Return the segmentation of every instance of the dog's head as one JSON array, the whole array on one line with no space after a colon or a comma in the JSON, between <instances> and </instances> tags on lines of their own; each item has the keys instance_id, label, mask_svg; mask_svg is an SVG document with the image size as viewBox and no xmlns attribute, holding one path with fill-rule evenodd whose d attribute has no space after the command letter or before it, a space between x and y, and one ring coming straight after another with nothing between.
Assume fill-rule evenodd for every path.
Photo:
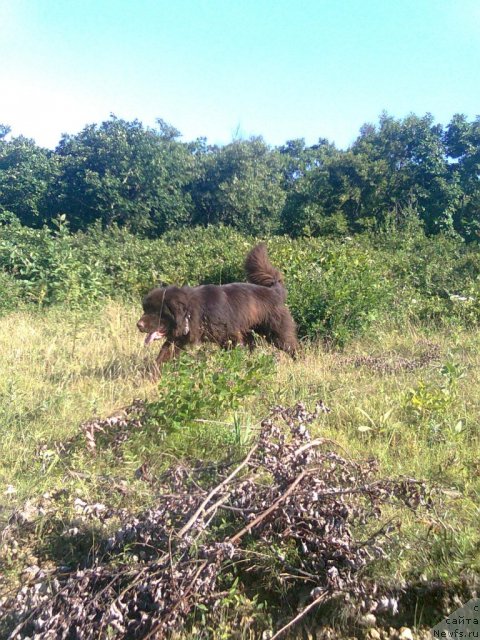
<instances>
[{"instance_id":1,"label":"dog's head","mask_svg":"<svg viewBox=\"0 0 480 640\"><path fill-rule=\"evenodd\" d=\"M154 289L147 294L143 301L143 315L137 323L137 327L141 332L146 333L145 344L147 345L156 340L164 338L172 340L188 334L190 330L189 322L188 301L188 294L185 289L172 286L172 287Z\"/></svg>"}]
</instances>

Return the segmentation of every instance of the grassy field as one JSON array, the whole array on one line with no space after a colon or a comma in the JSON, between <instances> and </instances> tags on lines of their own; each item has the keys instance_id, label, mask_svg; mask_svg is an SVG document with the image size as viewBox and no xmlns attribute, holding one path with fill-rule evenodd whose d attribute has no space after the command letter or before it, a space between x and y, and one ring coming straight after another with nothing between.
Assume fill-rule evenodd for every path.
<instances>
[{"instance_id":1,"label":"grassy field","mask_svg":"<svg viewBox=\"0 0 480 640\"><path fill-rule=\"evenodd\" d=\"M273 374L233 410L225 409L220 417L198 419L195 425L169 434L139 434L117 456L114 449L99 443L93 453L79 425L95 416L108 417L137 399L154 401L167 381L154 382L149 371L157 348L145 349L134 326L139 310L112 302L100 309L80 312L54 308L40 312L23 311L0 318L0 517L4 527L14 511L24 525L15 530L16 541L2 549L3 576L0 587L4 596L17 587L23 570L33 564L47 568L57 564L73 564L93 552L99 524L92 520L90 535L79 540L64 533L75 524L76 500L130 510L132 515L152 505L153 492L144 475L154 476L175 460L191 458L223 460L227 452L252 441L261 420L275 403L290 406L301 400L309 407L321 399L332 410L317 419L312 432L329 439L349 458L359 461L376 457L382 477L405 476L425 481L434 489L432 509L418 513L386 507L380 521L393 521L390 536L398 551L368 568L371 575L388 585L439 579L453 585L480 571L480 463L478 458L480 405L480 332L461 329L428 330L419 326L376 326L374 332L352 341L342 350L329 350L319 344L305 343L297 361L276 353ZM413 625L422 623L421 605Z\"/></svg>"}]
</instances>

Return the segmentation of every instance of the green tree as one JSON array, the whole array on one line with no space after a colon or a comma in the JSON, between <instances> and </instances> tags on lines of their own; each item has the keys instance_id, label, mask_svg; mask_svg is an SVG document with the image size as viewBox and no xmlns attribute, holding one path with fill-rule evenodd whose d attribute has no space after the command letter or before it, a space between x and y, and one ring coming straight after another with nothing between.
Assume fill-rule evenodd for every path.
<instances>
[{"instance_id":1,"label":"green tree","mask_svg":"<svg viewBox=\"0 0 480 640\"><path fill-rule=\"evenodd\" d=\"M453 229L455 213L458 208L461 193L459 181L450 168L445 146L442 127L434 124L432 116L419 117L412 115L400 121L383 113L378 125L367 124L362 127L359 136L351 148L345 151L337 150L326 142L315 150L316 156L312 159L298 141L283 150L290 159L287 177L290 187L282 217L284 230L294 235L342 234L380 226L393 214L401 217L406 210L416 212L429 234ZM296 164L291 162L292 157L296 158Z\"/></svg>"},{"instance_id":2,"label":"green tree","mask_svg":"<svg viewBox=\"0 0 480 640\"><path fill-rule=\"evenodd\" d=\"M73 229L84 229L94 221L100 220L105 227L114 223L128 228L135 232L143 232L151 235L161 233L170 228L190 222L192 211L191 199L187 192L187 186L193 174L193 159L187 145L178 141L179 132L162 120L158 120L158 130L146 128L137 120L130 122L112 116L108 121L87 126L76 136L64 135L56 150L61 168L52 203L52 213L66 213Z\"/></svg>"},{"instance_id":3,"label":"green tree","mask_svg":"<svg viewBox=\"0 0 480 640\"><path fill-rule=\"evenodd\" d=\"M408 207L415 206L427 232L434 233L451 229L453 225L453 216L458 205L459 189L450 172L443 137L443 127L434 124L432 115L428 114L422 117L414 115L398 120L384 113L380 118L378 127L367 125L363 127L358 138L351 149L354 154L362 156L371 171L376 188L368 192L375 199L366 198L364 204L379 222L387 212L398 211Z\"/></svg>"},{"instance_id":4,"label":"green tree","mask_svg":"<svg viewBox=\"0 0 480 640\"><path fill-rule=\"evenodd\" d=\"M287 141L284 145L280 146L279 150L283 160L284 166L283 170L285 187L287 191L295 187L299 179L305 176L310 171L323 165L327 156L334 154L336 150L334 145L326 139L320 138L317 143L309 147L307 147L304 139L296 139Z\"/></svg>"},{"instance_id":5,"label":"green tree","mask_svg":"<svg viewBox=\"0 0 480 640\"><path fill-rule=\"evenodd\" d=\"M192 194L196 211L194 221L199 224L223 223L247 233L263 233L274 232L279 226L280 215L285 199L285 193L282 183L283 176L282 171L283 166L280 154L266 145L262 138L250 138L252 139L235 141L223 147L197 147L198 175L192 186Z\"/></svg>"},{"instance_id":6,"label":"green tree","mask_svg":"<svg viewBox=\"0 0 480 640\"><path fill-rule=\"evenodd\" d=\"M480 117L469 123L464 115L456 114L446 128L445 137L446 148L451 159L450 169L454 182L458 183L460 192L459 203L455 215L454 221L456 229L469 240L480 238Z\"/></svg>"},{"instance_id":7,"label":"green tree","mask_svg":"<svg viewBox=\"0 0 480 640\"><path fill-rule=\"evenodd\" d=\"M299 163L300 168L292 172L292 168L287 165L287 178L290 183L290 187L282 214L282 231L294 236L304 235L309 236L328 235L346 231L346 222L339 209L340 194L331 186L329 169L332 158L332 153L337 153L326 146L323 158L318 154L314 165Z\"/></svg>"},{"instance_id":8,"label":"green tree","mask_svg":"<svg viewBox=\"0 0 480 640\"><path fill-rule=\"evenodd\" d=\"M322 140L314 147L303 150L295 161L295 168L292 172L291 146L283 151L289 158L287 162L287 179L290 186L285 207L282 216L283 230L295 236L302 235L340 235L362 229L366 222L366 209L365 204L374 188L371 172L371 168L362 156L339 150L326 140Z\"/></svg>"},{"instance_id":9,"label":"green tree","mask_svg":"<svg viewBox=\"0 0 480 640\"><path fill-rule=\"evenodd\" d=\"M15 214L22 223L31 226L40 226L49 218L48 207L48 192L57 171L57 164L55 156L51 151L37 146L33 140L20 136L9 141L5 139L10 130L6 125L0 125L0 213L10 212Z\"/></svg>"}]
</instances>

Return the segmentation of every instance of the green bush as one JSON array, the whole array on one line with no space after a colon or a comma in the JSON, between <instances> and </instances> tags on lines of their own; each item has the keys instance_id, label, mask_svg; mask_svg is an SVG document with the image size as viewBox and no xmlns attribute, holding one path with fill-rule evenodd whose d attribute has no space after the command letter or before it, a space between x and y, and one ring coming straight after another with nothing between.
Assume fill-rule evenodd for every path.
<instances>
[{"instance_id":1,"label":"green bush","mask_svg":"<svg viewBox=\"0 0 480 640\"><path fill-rule=\"evenodd\" d=\"M0 271L0 313L15 310L24 305L24 293L22 283L6 272Z\"/></svg>"},{"instance_id":2,"label":"green bush","mask_svg":"<svg viewBox=\"0 0 480 640\"><path fill-rule=\"evenodd\" d=\"M391 302L392 294L392 285L385 276L385 267L372 250L360 247L354 242L327 241L318 239L304 239L291 242L283 241L279 253L272 247L272 261L284 270L288 291L288 303L297 322L300 335L312 338L321 338L343 345L348 339L365 331L375 319L379 318Z\"/></svg>"},{"instance_id":3,"label":"green bush","mask_svg":"<svg viewBox=\"0 0 480 640\"><path fill-rule=\"evenodd\" d=\"M428 238L418 230L409 229L374 235L367 233L343 239L271 237L267 241L272 263L284 272L288 293L288 304L298 324L301 337L321 338L341 344L364 331L380 318L474 325L480 321L480 257L477 245L467 245L458 238L439 236ZM59 303L77 307L99 303L109 298L126 299L139 303L143 295L153 286L175 284L223 283L244 280L243 262L248 251L259 240L222 226L172 231L156 239L140 238L115 227L105 230L95 225L86 232L71 234L65 219L58 219L56 228L31 229L23 226L11 216L0 225L0 294L3 290L0 308L5 311L26 303L44 305Z\"/></svg>"},{"instance_id":4,"label":"green bush","mask_svg":"<svg viewBox=\"0 0 480 640\"><path fill-rule=\"evenodd\" d=\"M428 237L418 233L396 233L375 238L374 245L378 260L383 262L388 272L388 277L395 285L395 295L392 311L393 315L422 321L448 323L457 322L463 325L477 324L480 320L480 256L477 245L466 245L459 237L443 236Z\"/></svg>"},{"instance_id":5,"label":"green bush","mask_svg":"<svg viewBox=\"0 0 480 640\"><path fill-rule=\"evenodd\" d=\"M182 458L194 457L218 462L219 450L227 457L247 443L251 436L248 413L245 409L245 399L250 396L257 396L267 389L274 370L274 357L259 352L250 355L245 349L237 348L227 352L216 350L207 353L203 350L193 354L184 352L179 359L164 365L158 387L158 399L147 404L145 417L141 428L135 432L125 445L123 455L135 468L144 463L159 472L164 465L171 463L171 455Z\"/></svg>"},{"instance_id":6,"label":"green bush","mask_svg":"<svg viewBox=\"0 0 480 640\"><path fill-rule=\"evenodd\" d=\"M21 226L15 219L0 228L0 267L20 283L25 301L38 305L58 303L66 303L72 306L81 306L108 294L109 289L102 262L93 245L87 243L77 244L79 238L70 234L64 219L59 218L56 231L45 228L39 230Z\"/></svg>"},{"instance_id":7,"label":"green bush","mask_svg":"<svg viewBox=\"0 0 480 640\"><path fill-rule=\"evenodd\" d=\"M221 416L230 414L238 409L242 399L257 392L266 378L273 373L273 360L271 356L259 353L251 358L243 348L236 348L229 351L216 351L207 355L204 351L196 354L183 353L179 360L167 364L163 367L161 380L159 384L159 399L150 404L148 410L149 422L168 432L189 427L199 420L209 421Z\"/></svg>"}]
</instances>

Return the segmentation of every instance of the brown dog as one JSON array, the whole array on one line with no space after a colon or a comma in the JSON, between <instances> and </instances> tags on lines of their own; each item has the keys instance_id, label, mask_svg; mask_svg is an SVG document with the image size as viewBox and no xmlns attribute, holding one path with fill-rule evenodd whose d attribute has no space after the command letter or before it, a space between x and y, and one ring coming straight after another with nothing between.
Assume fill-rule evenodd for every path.
<instances>
[{"instance_id":1,"label":"brown dog","mask_svg":"<svg viewBox=\"0 0 480 640\"><path fill-rule=\"evenodd\" d=\"M158 365L176 356L184 347L205 342L213 342L224 348L246 343L252 349L254 345L253 331L294 357L298 346L295 324L285 304L286 294L282 274L270 264L265 245L260 243L246 256L245 267L248 283L234 283L223 285L204 285L193 287L182 287L172 286L154 289L147 294L143 301L143 314L137 325L139 330L147 334L145 341L147 345L158 339L166 339L156 360Z\"/></svg>"}]
</instances>

